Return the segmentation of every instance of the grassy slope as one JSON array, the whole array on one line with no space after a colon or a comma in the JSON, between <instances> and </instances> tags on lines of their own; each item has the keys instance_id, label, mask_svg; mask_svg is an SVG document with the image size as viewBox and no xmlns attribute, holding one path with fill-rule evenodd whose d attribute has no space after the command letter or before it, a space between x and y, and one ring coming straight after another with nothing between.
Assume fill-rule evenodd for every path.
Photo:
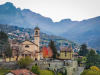
<instances>
[{"instance_id":1,"label":"grassy slope","mask_svg":"<svg viewBox=\"0 0 100 75\"><path fill-rule=\"evenodd\" d=\"M40 75L53 75L55 74L51 71L47 70L40 70Z\"/></svg>"},{"instance_id":2,"label":"grassy slope","mask_svg":"<svg viewBox=\"0 0 100 75\"><path fill-rule=\"evenodd\" d=\"M10 70L0 69L0 75L3 75L8 72L12 70Z\"/></svg>"}]
</instances>

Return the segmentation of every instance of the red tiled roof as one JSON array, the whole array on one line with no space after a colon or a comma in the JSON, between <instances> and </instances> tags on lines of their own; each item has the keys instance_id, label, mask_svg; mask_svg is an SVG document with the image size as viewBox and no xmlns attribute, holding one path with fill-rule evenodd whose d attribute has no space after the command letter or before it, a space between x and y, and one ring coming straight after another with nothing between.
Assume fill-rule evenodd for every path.
<instances>
[{"instance_id":1,"label":"red tiled roof","mask_svg":"<svg viewBox=\"0 0 100 75\"><path fill-rule=\"evenodd\" d=\"M78 55L78 53L73 53L73 55Z\"/></svg>"},{"instance_id":2,"label":"red tiled roof","mask_svg":"<svg viewBox=\"0 0 100 75\"><path fill-rule=\"evenodd\" d=\"M25 75L30 75L27 73L31 73L33 75L37 75L33 73L26 69L19 69L21 70L16 69L18 70L9 71L15 74L16 75L22 74Z\"/></svg>"},{"instance_id":3,"label":"red tiled roof","mask_svg":"<svg viewBox=\"0 0 100 75\"><path fill-rule=\"evenodd\" d=\"M60 50L61 51L72 51L72 48L65 47Z\"/></svg>"},{"instance_id":4,"label":"red tiled roof","mask_svg":"<svg viewBox=\"0 0 100 75\"><path fill-rule=\"evenodd\" d=\"M83 56L78 56L81 58L83 58Z\"/></svg>"}]
</instances>

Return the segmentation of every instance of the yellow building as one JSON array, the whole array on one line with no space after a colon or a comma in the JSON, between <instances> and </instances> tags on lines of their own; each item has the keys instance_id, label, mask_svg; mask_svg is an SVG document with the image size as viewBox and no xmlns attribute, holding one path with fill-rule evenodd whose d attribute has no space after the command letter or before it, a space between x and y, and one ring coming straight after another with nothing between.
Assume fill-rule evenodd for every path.
<instances>
[{"instance_id":1,"label":"yellow building","mask_svg":"<svg viewBox=\"0 0 100 75\"><path fill-rule=\"evenodd\" d=\"M71 46L71 48L65 47L64 49L63 47L60 51L60 57L58 58L65 60L72 60L73 58L73 50Z\"/></svg>"}]
</instances>

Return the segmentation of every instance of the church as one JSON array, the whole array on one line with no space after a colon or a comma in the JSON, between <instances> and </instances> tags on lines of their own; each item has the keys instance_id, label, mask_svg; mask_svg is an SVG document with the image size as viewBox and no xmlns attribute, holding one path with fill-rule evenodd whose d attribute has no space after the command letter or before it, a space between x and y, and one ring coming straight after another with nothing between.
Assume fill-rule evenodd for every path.
<instances>
[{"instance_id":1,"label":"church","mask_svg":"<svg viewBox=\"0 0 100 75\"><path fill-rule=\"evenodd\" d=\"M19 43L18 56L15 55L14 58L14 60L18 60L16 59L20 60L20 58L24 58L28 56L29 57L33 59L34 60L40 60L39 44L40 37L39 33L40 35L40 30L38 26L36 26L34 30L34 42L28 41L30 40L26 40L23 42Z\"/></svg>"}]
</instances>

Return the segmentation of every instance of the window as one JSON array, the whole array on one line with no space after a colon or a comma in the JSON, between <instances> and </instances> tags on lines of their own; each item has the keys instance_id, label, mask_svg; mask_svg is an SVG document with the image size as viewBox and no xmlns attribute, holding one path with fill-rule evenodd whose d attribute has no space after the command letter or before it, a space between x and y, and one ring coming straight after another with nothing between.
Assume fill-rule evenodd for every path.
<instances>
[{"instance_id":1,"label":"window","mask_svg":"<svg viewBox=\"0 0 100 75\"><path fill-rule=\"evenodd\" d=\"M37 30L35 34L38 35L38 31Z\"/></svg>"},{"instance_id":2,"label":"window","mask_svg":"<svg viewBox=\"0 0 100 75\"><path fill-rule=\"evenodd\" d=\"M27 44L25 47L29 47Z\"/></svg>"},{"instance_id":3,"label":"window","mask_svg":"<svg viewBox=\"0 0 100 75\"><path fill-rule=\"evenodd\" d=\"M66 55L66 50L65 52L65 57Z\"/></svg>"}]
</instances>

